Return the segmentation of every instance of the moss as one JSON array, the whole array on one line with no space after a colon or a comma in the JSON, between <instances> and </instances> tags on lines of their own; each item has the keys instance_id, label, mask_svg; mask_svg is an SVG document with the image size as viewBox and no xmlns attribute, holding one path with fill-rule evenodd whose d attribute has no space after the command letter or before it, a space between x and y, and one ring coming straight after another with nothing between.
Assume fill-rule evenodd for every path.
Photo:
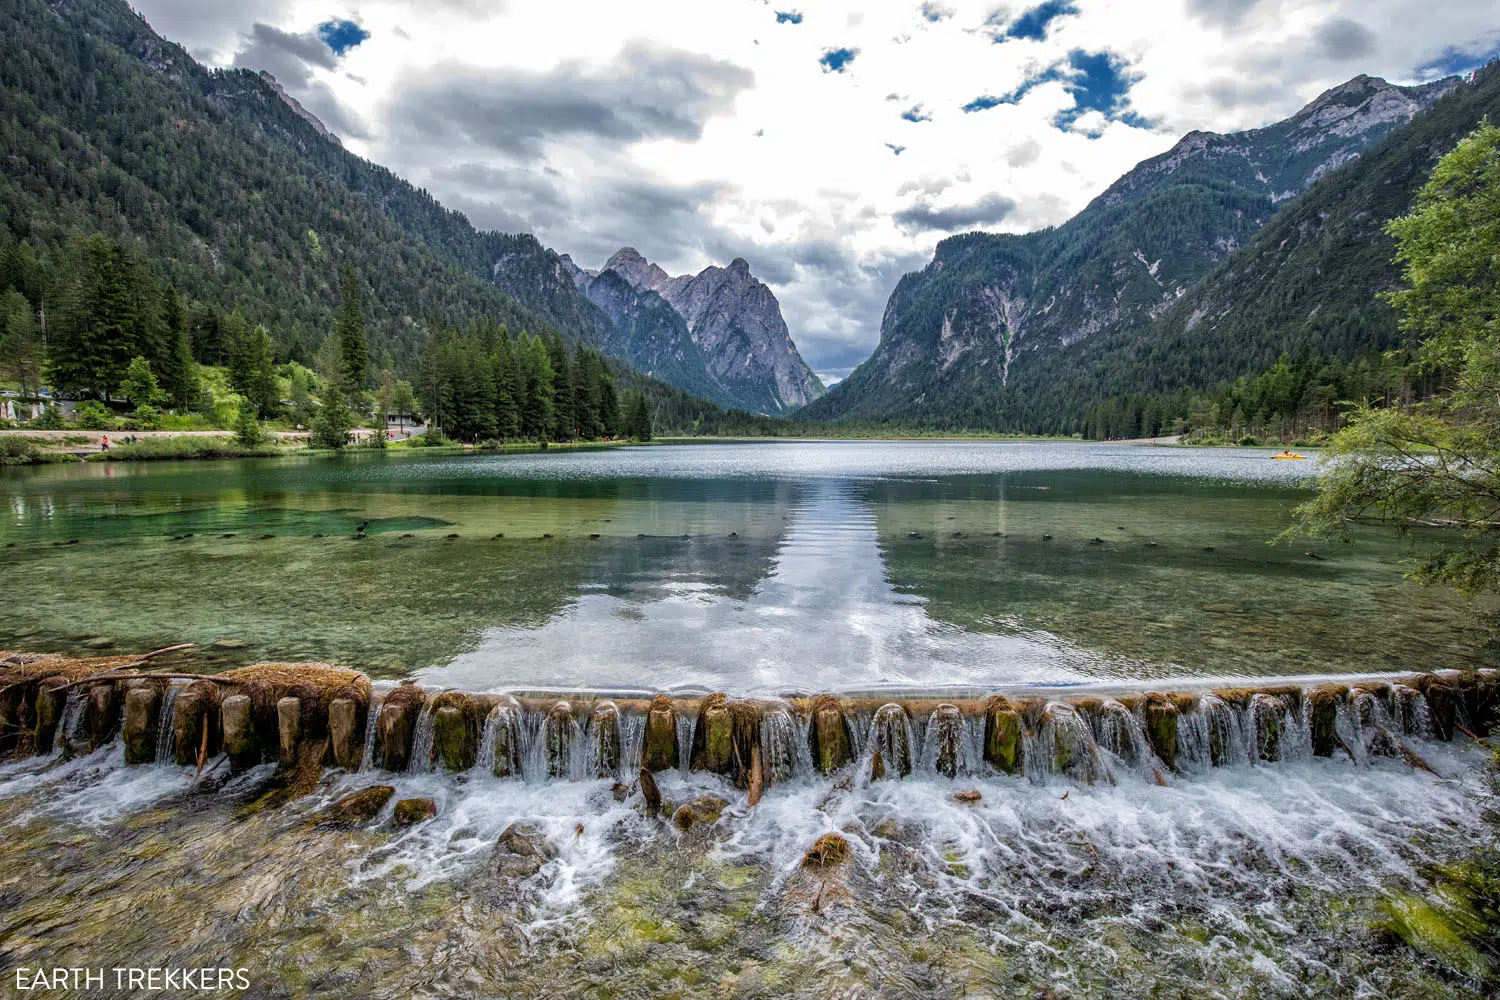
<instances>
[{"instance_id":1,"label":"moss","mask_svg":"<svg viewBox=\"0 0 1500 1000\"><path fill-rule=\"evenodd\" d=\"M1171 770L1177 770L1176 753L1180 711L1170 698L1158 693L1148 693L1144 700L1145 731L1153 753Z\"/></svg>"},{"instance_id":2,"label":"moss","mask_svg":"<svg viewBox=\"0 0 1500 1000\"><path fill-rule=\"evenodd\" d=\"M1006 697L995 695L986 702L984 747L986 763L1007 774L1019 774L1022 770L1021 717Z\"/></svg>"},{"instance_id":3,"label":"moss","mask_svg":"<svg viewBox=\"0 0 1500 1000\"><path fill-rule=\"evenodd\" d=\"M1348 688L1341 685L1319 685L1307 695L1312 752L1317 756L1330 757L1343 743L1336 730L1337 710L1347 697Z\"/></svg>"},{"instance_id":4,"label":"moss","mask_svg":"<svg viewBox=\"0 0 1500 1000\"><path fill-rule=\"evenodd\" d=\"M323 817L325 821L337 823L351 823L367 821L375 817L395 793L395 787L388 785L376 785L353 792L339 799L326 810Z\"/></svg>"},{"instance_id":5,"label":"moss","mask_svg":"<svg viewBox=\"0 0 1500 1000\"><path fill-rule=\"evenodd\" d=\"M803 868L818 871L825 871L842 865L849 857L850 847L846 838L836 833L829 833L820 837L805 853L801 863Z\"/></svg>"},{"instance_id":6,"label":"moss","mask_svg":"<svg viewBox=\"0 0 1500 1000\"><path fill-rule=\"evenodd\" d=\"M651 771L671 770L679 766L677 734L677 715L675 706L671 698L664 694L658 694L652 700L648 710L642 752L642 766Z\"/></svg>"},{"instance_id":7,"label":"moss","mask_svg":"<svg viewBox=\"0 0 1500 1000\"><path fill-rule=\"evenodd\" d=\"M398 827L412 826L435 817L438 812L435 801L430 798L414 798L399 800L394 807L393 816L393 822Z\"/></svg>"},{"instance_id":8,"label":"moss","mask_svg":"<svg viewBox=\"0 0 1500 1000\"><path fill-rule=\"evenodd\" d=\"M1394 934L1415 950L1431 956L1475 979L1485 976L1489 964L1467 939L1462 929L1455 921L1452 913L1436 907L1421 897L1408 892L1397 892L1381 902L1382 917L1378 924L1380 928Z\"/></svg>"},{"instance_id":9,"label":"moss","mask_svg":"<svg viewBox=\"0 0 1500 1000\"><path fill-rule=\"evenodd\" d=\"M822 773L829 774L853 761L853 735L838 698L831 695L820 695L812 701L810 708L810 723L808 733L809 748L814 763Z\"/></svg>"}]
</instances>

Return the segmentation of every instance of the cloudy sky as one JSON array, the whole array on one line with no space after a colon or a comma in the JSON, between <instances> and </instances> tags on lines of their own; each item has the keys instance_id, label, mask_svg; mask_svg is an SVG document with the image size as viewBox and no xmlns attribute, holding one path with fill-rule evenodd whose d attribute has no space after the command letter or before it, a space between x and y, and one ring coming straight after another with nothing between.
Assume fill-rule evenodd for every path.
<instances>
[{"instance_id":1,"label":"cloudy sky","mask_svg":"<svg viewBox=\"0 0 1500 1000\"><path fill-rule=\"evenodd\" d=\"M1062 222L1137 161L1167 150L1185 131L1247 129L1286 117L1327 88L1362 72L1408 83L1471 69L1500 48L1500 0L1058 0L1005 4L951 0L616 0L133 0L154 27L208 64L266 69L357 152L392 168L485 228L529 232L588 267L628 244L676 274L743 256L778 295L794 338L810 366L830 380L846 375L875 346L885 300L901 274L924 265L938 239L972 229L1021 232Z\"/></svg>"}]
</instances>

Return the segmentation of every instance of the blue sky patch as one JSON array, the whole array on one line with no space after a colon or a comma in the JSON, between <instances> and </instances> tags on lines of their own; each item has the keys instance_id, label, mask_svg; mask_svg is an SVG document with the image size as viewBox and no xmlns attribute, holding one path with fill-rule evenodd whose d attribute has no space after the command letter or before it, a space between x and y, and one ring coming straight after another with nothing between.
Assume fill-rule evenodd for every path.
<instances>
[{"instance_id":1,"label":"blue sky patch","mask_svg":"<svg viewBox=\"0 0 1500 1000\"><path fill-rule=\"evenodd\" d=\"M1416 67L1414 72L1418 78L1429 80L1454 75L1465 74L1500 56L1500 45L1493 46L1486 52L1472 44L1467 48L1456 46L1448 46L1435 58Z\"/></svg>"},{"instance_id":2,"label":"blue sky patch","mask_svg":"<svg viewBox=\"0 0 1500 1000\"><path fill-rule=\"evenodd\" d=\"M1023 12L1006 30L1003 35L996 37L995 41L1000 42L1009 39L1045 40L1052 22L1061 16L1079 13L1072 0L1046 0L1042 4Z\"/></svg>"},{"instance_id":3,"label":"blue sky patch","mask_svg":"<svg viewBox=\"0 0 1500 1000\"><path fill-rule=\"evenodd\" d=\"M921 122L930 121L932 117L931 113L924 111L922 104L917 104L902 113L901 117L905 120L911 122Z\"/></svg>"},{"instance_id":4,"label":"blue sky patch","mask_svg":"<svg viewBox=\"0 0 1500 1000\"><path fill-rule=\"evenodd\" d=\"M920 9L923 17L930 22L937 22L953 16L954 11L949 7L934 0L927 0Z\"/></svg>"},{"instance_id":5,"label":"blue sky patch","mask_svg":"<svg viewBox=\"0 0 1500 1000\"><path fill-rule=\"evenodd\" d=\"M819 61L820 65L824 67L824 72L833 72L842 73L858 53L858 49L842 48L825 50Z\"/></svg>"},{"instance_id":6,"label":"blue sky patch","mask_svg":"<svg viewBox=\"0 0 1500 1000\"><path fill-rule=\"evenodd\" d=\"M779 24L787 23L797 25L802 23L804 15L798 11L776 11L776 22Z\"/></svg>"},{"instance_id":7,"label":"blue sky patch","mask_svg":"<svg viewBox=\"0 0 1500 1000\"><path fill-rule=\"evenodd\" d=\"M1107 51L1093 52L1077 49L1069 52L1066 60L1055 64L1028 78L1018 87L1005 95L983 95L962 106L965 113L979 112L1004 104L1016 105L1030 90L1043 83L1060 81L1076 100L1074 108L1059 112L1053 119L1055 127L1067 129L1085 112L1098 111L1108 119L1122 122L1133 127L1149 128L1152 123L1127 107L1129 89L1138 78L1123 59Z\"/></svg>"},{"instance_id":8,"label":"blue sky patch","mask_svg":"<svg viewBox=\"0 0 1500 1000\"><path fill-rule=\"evenodd\" d=\"M349 50L359 45L370 37L370 33L352 20L330 20L317 26L317 35L337 56L342 56Z\"/></svg>"},{"instance_id":9,"label":"blue sky patch","mask_svg":"<svg viewBox=\"0 0 1500 1000\"><path fill-rule=\"evenodd\" d=\"M907 147L903 145L898 145L891 143L886 143L887 148L891 149L894 155L899 156Z\"/></svg>"}]
</instances>

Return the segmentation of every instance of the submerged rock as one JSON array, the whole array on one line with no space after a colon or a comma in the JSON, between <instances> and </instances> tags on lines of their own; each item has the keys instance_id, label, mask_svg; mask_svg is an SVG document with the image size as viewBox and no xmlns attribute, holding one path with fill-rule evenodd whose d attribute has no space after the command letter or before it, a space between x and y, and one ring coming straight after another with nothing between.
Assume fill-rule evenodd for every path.
<instances>
[{"instance_id":1,"label":"submerged rock","mask_svg":"<svg viewBox=\"0 0 1500 1000\"><path fill-rule=\"evenodd\" d=\"M898 777L906 777L912 773L913 765L912 734L906 708L895 702L881 706L875 713L871 725L870 742L875 747L871 768L871 780L884 779L890 771Z\"/></svg>"},{"instance_id":2,"label":"submerged rock","mask_svg":"<svg viewBox=\"0 0 1500 1000\"><path fill-rule=\"evenodd\" d=\"M545 861L557 857L558 851L545 837L539 828L531 824L523 822L516 822L509 825L498 838L497 846L514 855L537 858Z\"/></svg>"},{"instance_id":3,"label":"submerged rock","mask_svg":"<svg viewBox=\"0 0 1500 1000\"><path fill-rule=\"evenodd\" d=\"M680 830L686 831L696 824L710 825L717 822L728 803L722 798L712 795L703 795L677 809L673 816L673 824Z\"/></svg>"},{"instance_id":4,"label":"submerged rock","mask_svg":"<svg viewBox=\"0 0 1500 1000\"><path fill-rule=\"evenodd\" d=\"M962 718L957 706L950 704L940 704L933 712L928 724L928 737L934 748L934 765L938 773L951 779L957 776L962 765Z\"/></svg>"},{"instance_id":5,"label":"submerged rock","mask_svg":"<svg viewBox=\"0 0 1500 1000\"><path fill-rule=\"evenodd\" d=\"M981 793L976 790L962 790L954 794L953 799L960 803L969 805L976 804L981 801L982 797Z\"/></svg>"},{"instance_id":6,"label":"submerged rock","mask_svg":"<svg viewBox=\"0 0 1500 1000\"><path fill-rule=\"evenodd\" d=\"M403 827L415 825L437 817L438 809L434 800L430 798L412 798L398 801L395 806L393 814L393 821L396 826Z\"/></svg>"},{"instance_id":7,"label":"submerged rock","mask_svg":"<svg viewBox=\"0 0 1500 1000\"><path fill-rule=\"evenodd\" d=\"M376 785L353 792L334 802L325 812L323 818L328 822L349 823L369 821L378 815L395 793L395 787L388 785Z\"/></svg>"},{"instance_id":8,"label":"submerged rock","mask_svg":"<svg viewBox=\"0 0 1500 1000\"><path fill-rule=\"evenodd\" d=\"M1180 713L1177 707L1167 696L1155 692L1146 694L1144 708L1145 732L1152 751L1160 761L1173 771L1177 770L1176 754Z\"/></svg>"},{"instance_id":9,"label":"submerged rock","mask_svg":"<svg viewBox=\"0 0 1500 1000\"><path fill-rule=\"evenodd\" d=\"M639 786L646 809L647 816L654 817L660 815L662 808L662 795L652 773L648 768L643 766L639 773Z\"/></svg>"},{"instance_id":10,"label":"submerged rock","mask_svg":"<svg viewBox=\"0 0 1500 1000\"><path fill-rule=\"evenodd\" d=\"M1331 757L1336 749L1344 745L1336 730L1337 711L1348 695L1348 688L1341 685L1322 685L1310 691L1307 700L1312 751L1315 756Z\"/></svg>"}]
</instances>

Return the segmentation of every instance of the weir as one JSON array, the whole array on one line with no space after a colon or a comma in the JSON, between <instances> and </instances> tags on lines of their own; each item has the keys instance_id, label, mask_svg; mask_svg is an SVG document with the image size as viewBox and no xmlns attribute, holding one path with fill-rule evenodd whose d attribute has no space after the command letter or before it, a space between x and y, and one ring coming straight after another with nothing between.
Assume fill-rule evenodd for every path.
<instances>
[{"instance_id":1,"label":"weir","mask_svg":"<svg viewBox=\"0 0 1500 1000\"><path fill-rule=\"evenodd\" d=\"M1412 741L1466 739L1500 722L1500 680L1494 670L1446 671L1388 678L1195 690L1009 694L943 700L915 695L880 698L829 694L753 700L720 693L697 697L503 694L428 691L411 684L377 692L359 672L322 665L266 664L173 684L171 675L58 672L49 676L0 674L0 721L23 731L14 753L88 752L116 739L124 741L127 764L202 765L224 753L234 771L272 761L285 771L318 767L358 770L480 772L532 782L604 779L627 783L643 771L701 771L719 774L755 795L788 781L854 769L871 780L1013 774L1041 783L1060 778L1084 784L1111 783L1128 771L1163 784L1175 775L1234 765L1261 766L1310 757L1346 756L1356 762L1391 756L1422 766Z\"/></svg>"}]
</instances>

